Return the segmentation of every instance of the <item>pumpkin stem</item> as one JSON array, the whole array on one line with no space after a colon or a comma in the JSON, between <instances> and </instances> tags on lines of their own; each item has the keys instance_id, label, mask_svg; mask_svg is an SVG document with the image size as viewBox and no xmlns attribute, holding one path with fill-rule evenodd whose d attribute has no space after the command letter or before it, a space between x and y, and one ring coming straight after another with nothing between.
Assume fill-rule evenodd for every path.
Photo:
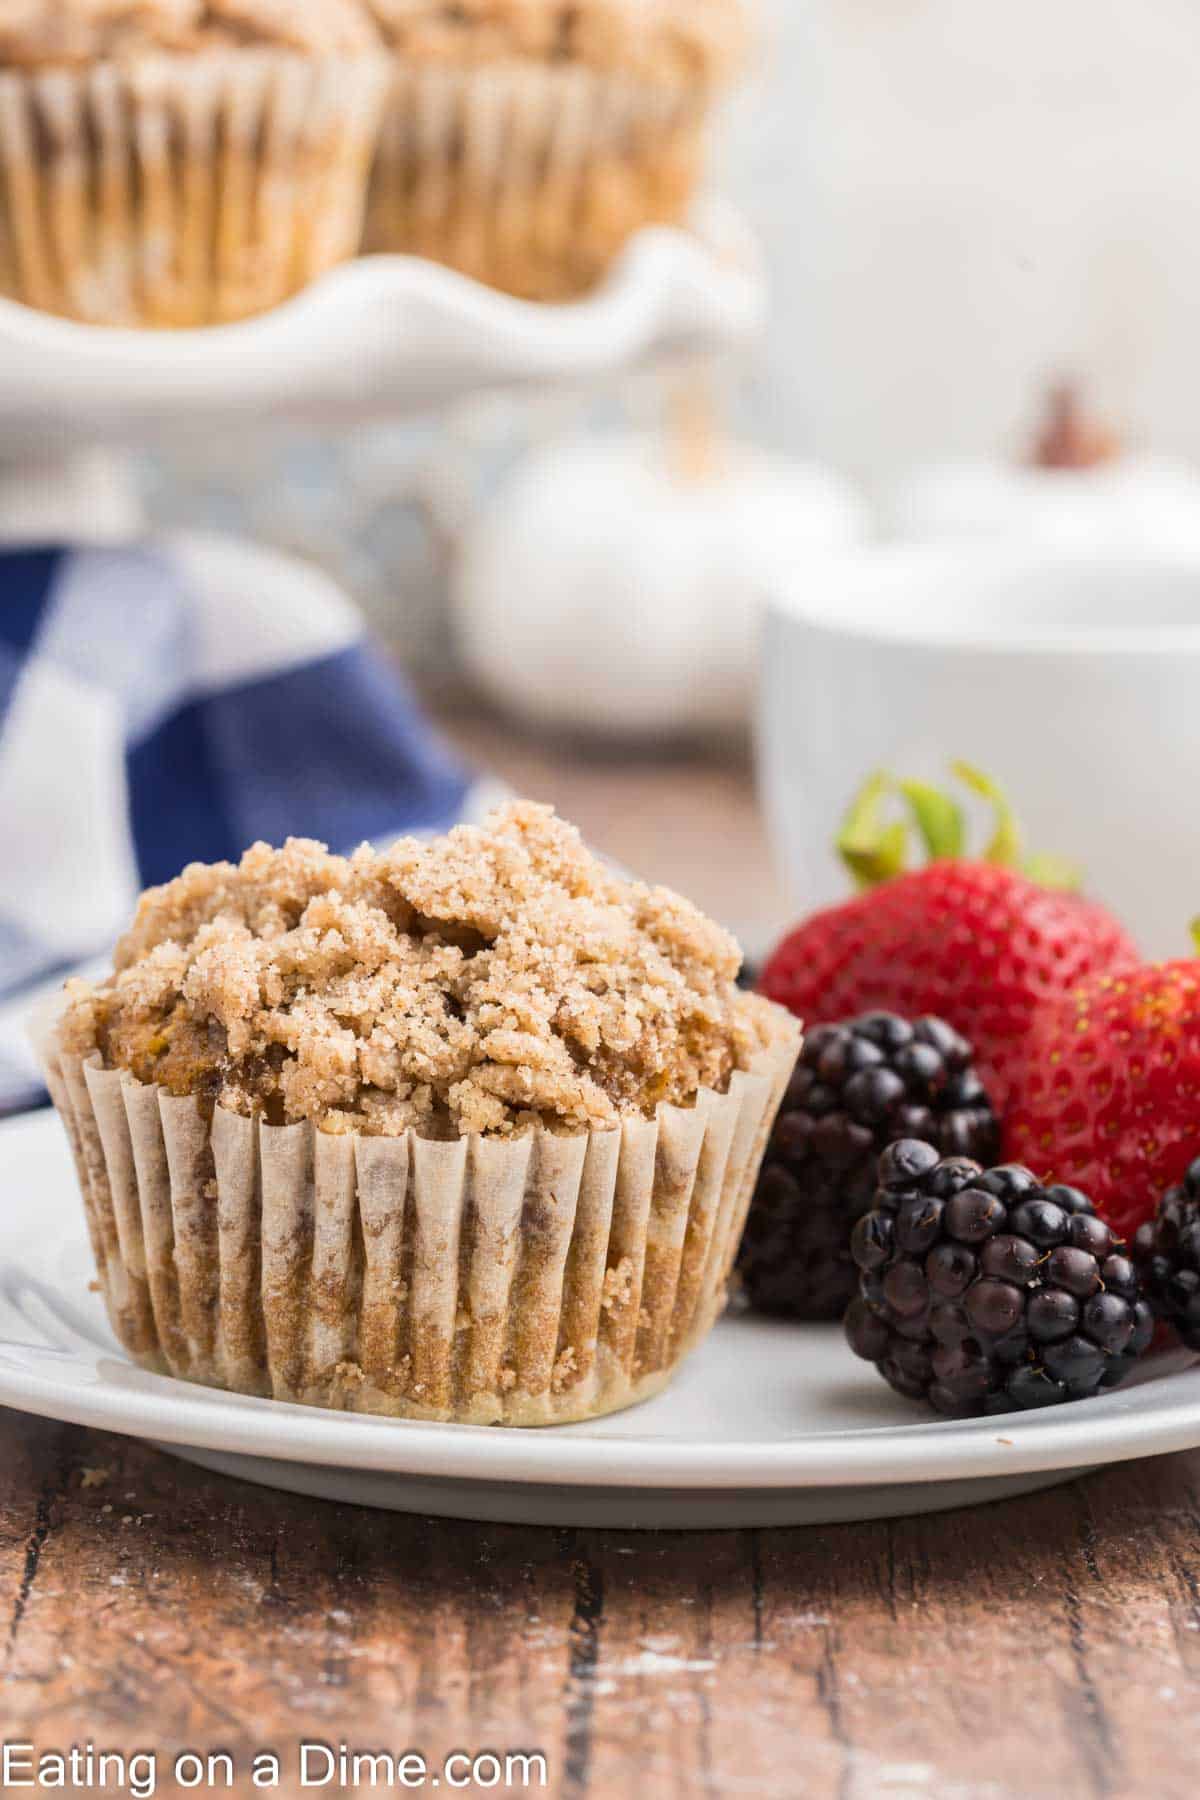
<instances>
[{"instance_id":1,"label":"pumpkin stem","mask_svg":"<svg viewBox=\"0 0 1200 1800\"><path fill-rule=\"evenodd\" d=\"M709 372L692 368L672 383L667 392L664 439L669 469L684 486L707 485L722 475L727 461L725 436L722 429L718 401Z\"/></svg>"},{"instance_id":2,"label":"pumpkin stem","mask_svg":"<svg viewBox=\"0 0 1200 1800\"><path fill-rule=\"evenodd\" d=\"M1088 412L1082 402L1078 384L1064 379L1053 384L1047 394L1044 420L1030 459L1033 467L1048 470L1084 471L1102 466L1118 458L1121 451L1120 441L1115 432Z\"/></svg>"}]
</instances>

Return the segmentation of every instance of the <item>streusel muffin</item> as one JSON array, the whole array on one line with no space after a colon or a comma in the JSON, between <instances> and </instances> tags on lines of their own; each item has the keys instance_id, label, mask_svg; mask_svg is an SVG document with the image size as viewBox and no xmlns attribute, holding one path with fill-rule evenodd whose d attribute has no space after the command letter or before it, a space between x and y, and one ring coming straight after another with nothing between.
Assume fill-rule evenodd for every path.
<instances>
[{"instance_id":1,"label":"streusel muffin","mask_svg":"<svg viewBox=\"0 0 1200 1800\"><path fill-rule=\"evenodd\" d=\"M195 866L146 896L102 986L72 984L46 1053L48 1079L74 1150L98 1269L115 1331L144 1366L251 1394L390 1415L525 1425L574 1420L622 1408L658 1390L718 1315L768 1128L797 1056L798 1030L788 1014L734 987L740 956L731 938L671 892L617 879L548 808L514 802L477 827L342 858L307 840L252 848L238 865Z\"/></svg>"},{"instance_id":2,"label":"streusel muffin","mask_svg":"<svg viewBox=\"0 0 1200 1800\"><path fill-rule=\"evenodd\" d=\"M649 223L675 223L686 213L701 171L705 128L714 93L738 64L744 31L741 0L458 0L370 0L395 59L394 85L385 120L369 206L367 248L422 254L525 298L551 300L573 297L595 284L634 231Z\"/></svg>"},{"instance_id":3,"label":"streusel muffin","mask_svg":"<svg viewBox=\"0 0 1200 1800\"><path fill-rule=\"evenodd\" d=\"M19 0L0 6L0 292L38 308L106 325L198 326L241 318L277 304L360 246L366 185L389 73L377 26L361 0Z\"/></svg>"}]
</instances>

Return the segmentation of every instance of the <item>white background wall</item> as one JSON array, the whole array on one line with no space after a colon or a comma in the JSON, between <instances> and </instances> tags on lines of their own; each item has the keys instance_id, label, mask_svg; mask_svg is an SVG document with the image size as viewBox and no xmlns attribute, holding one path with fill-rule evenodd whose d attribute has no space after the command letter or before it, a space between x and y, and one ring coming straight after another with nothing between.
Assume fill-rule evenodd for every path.
<instances>
[{"instance_id":1,"label":"white background wall","mask_svg":"<svg viewBox=\"0 0 1200 1800\"><path fill-rule=\"evenodd\" d=\"M768 76L738 105L733 124L731 186L765 242L775 289L775 317L758 366L751 411L760 434L788 448L815 451L867 476L889 473L912 459L1023 443L1038 383L1057 369L1077 369L1136 441L1200 457L1200 10L1194 0L765 0Z\"/></svg>"}]
</instances>

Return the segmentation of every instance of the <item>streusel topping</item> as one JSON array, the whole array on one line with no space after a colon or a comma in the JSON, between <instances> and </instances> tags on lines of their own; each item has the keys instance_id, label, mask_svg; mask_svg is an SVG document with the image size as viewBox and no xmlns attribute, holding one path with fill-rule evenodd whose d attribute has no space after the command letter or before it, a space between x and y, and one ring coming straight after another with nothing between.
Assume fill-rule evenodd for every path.
<instances>
[{"instance_id":1,"label":"streusel topping","mask_svg":"<svg viewBox=\"0 0 1200 1800\"><path fill-rule=\"evenodd\" d=\"M256 45L317 53L354 52L379 48L381 37L364 0L187 0L0 0L0 66L71 66L104 59L125 59L160 51L189 52L231 45Z\"/></svg>"},{"instance_id":2,"label":"streusel topping","mask_svg":"<svg viewBox=\"0 0 1200 1800\"><path fill-rule=\"evenodd\" d=\"M746 34L743 0L454 0L368 0L388 42L407 56L471 62L516 56L579 63L645 75L710 80L724 74L740 57Z\"/></svg>"},{"instance_id":3,"label":"streusel topping","mask_svg":"<svg viewBox=\"0 0 1200 1800\"><path fill-rule=\"evenodd\" d=\"M63 1044L179 1094L191 1094L275 1124L311 1118L330 1131L512 1134L538 1123L568 1131L615 1124L623 1115L650 1114L660 1102L689 1104L703 1086L723 1090L735 1068L747 1066L770 1036L770 1006L734 988L741 953L727 934L670 890L618 879L548 807L517 801L429 843L406 837L382 853L365 846L347 860L309 840L292 839L280 851L257 843L239 864L192 865L175 881L146 893L104 986L70 983Z\"/></svg>"}]
</instances>

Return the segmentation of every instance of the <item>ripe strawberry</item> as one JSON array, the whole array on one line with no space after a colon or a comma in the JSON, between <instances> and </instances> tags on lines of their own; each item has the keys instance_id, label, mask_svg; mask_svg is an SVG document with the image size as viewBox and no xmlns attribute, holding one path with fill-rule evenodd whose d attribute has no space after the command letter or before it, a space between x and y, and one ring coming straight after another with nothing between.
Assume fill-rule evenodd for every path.
<instances>
[{"instance_id":1,"label":"ripe strawberry","mask_svg":"<svg viewBox=\"0 0 1200 1800\"><path fill-rule=\"evenodd\" d=\"M1093 973L1137 966L1138 952L1117 921L1103 908L1048 883L1063 880L1064 870L1043 860L1019 872L1020 837L1007 805L992 784L962 764L955 772L998 807L999 829L982 862L964 857L965 823L959 810L944 795L912 783L902 785L934 860L916 872L904 873L905 827L885 823L886 777L874 777L850 811L839 842L843 856L868 892L810 917L778 945L761 976L761 991L812 1024L834 1022L873 1010L942 1017L973 1043L978 1074L998 1110L1002 1110L1024 1060L1023 1043L1040 1003L1066 994Z\"/></svg>"},{"instance_id":2,"label":"ripe strawberry","mask_svg":"<svg viewBox=\"0 0 1200 1800\"><path fill-rule=\"evenodd\" d=\"M1181 1181L1200 1150L1200 961L1179 961L1094 977L1071 996L1040 1009L1030 1033L1025 1064L1013 1087L1005 1134L1006 1152L1033 1166L1044 1179L1085 1187L1101 1216L1131 1243L1137 1228L1153 1217L1162 1195Z\"/></svg>"}]
</instances>

